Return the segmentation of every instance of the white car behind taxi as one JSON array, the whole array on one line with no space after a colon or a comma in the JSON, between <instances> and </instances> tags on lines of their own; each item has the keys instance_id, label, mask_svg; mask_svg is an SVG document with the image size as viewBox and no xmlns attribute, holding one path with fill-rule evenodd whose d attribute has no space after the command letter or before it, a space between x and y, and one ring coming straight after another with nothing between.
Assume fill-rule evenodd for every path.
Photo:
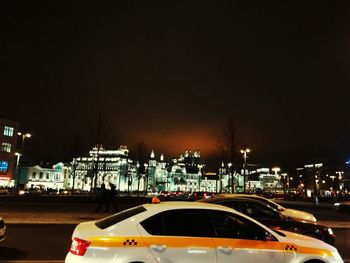
<instances>
[{"instance_id":1,"label":"white car behind taxi","mask_svg":"<svg viewBox=\"0 0 350 263\"><path fill-rule=\"evenodd\" d=\"M275 209L279 211L283 215L299 221L302 221L315 223L317 220L313 214L303 211L284 207L270 199L258 195L246 194L220 194L216 196L239 196L241 197L254 199L268 204Z\"/></svg>"},{"instance_id":2,"label":"white car behind taxi","mask_svg":"<svg viewBox=\"0 0 350 263\"><path fill-rule=\"evenodd\" d=\"M342 263L343 261L336 248L316 239L294 233L274 231L235 210L220 205L194 202L161 202L157 199L157 203L141 205L112 215L100 220L81 223L74 229L70 250L65 259L65 263L90 263L94 262L109 263L136 263L183 262L196 263L257 262L261 263L280 262L297 262Z\"/></svg>"}]
</instances>

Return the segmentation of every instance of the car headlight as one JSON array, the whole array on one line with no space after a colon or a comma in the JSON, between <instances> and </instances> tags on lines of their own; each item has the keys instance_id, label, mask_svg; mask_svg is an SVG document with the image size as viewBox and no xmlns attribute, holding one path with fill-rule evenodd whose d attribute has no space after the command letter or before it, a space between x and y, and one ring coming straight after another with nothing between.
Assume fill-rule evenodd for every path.
<instances>
[{"instance_id":1,"label":"car headlight","mask_svg":"<svg viewBox=\"0 0 350 263\"><path fill-rule=\"evenodd\" d=\"M333 235L334 234L331 228L328 228L327 231L329 234L329 235Z\"/></svg>"}]
</instances>

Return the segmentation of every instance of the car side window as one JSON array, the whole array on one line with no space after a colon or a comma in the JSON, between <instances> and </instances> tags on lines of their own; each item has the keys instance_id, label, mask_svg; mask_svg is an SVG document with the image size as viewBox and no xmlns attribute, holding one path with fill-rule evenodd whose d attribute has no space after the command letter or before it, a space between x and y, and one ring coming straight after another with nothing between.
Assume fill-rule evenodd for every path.
<instances>
[{"instance_id":1,"label":"car side window","mask_svg":"<svg viewBox=\"0 0 350 263\"><path fill-rule=\"evenodd\" d=\"M221 211L211 211L209 214L210 219L216 233L216 237L221 238L247 239L252 240L266 240L267 236L269 236L269 233L258 225L251 221L245 218L235 214L227 212ZM278 239L273 238L274 241Z\"/></svg>"},{"instance_id":2,"label":"car side window","mask_svg":"<svg viewBox=\"0 0 350 263\"><path fill-rule=\"evenodd\" d=\"M209 219L205 211L200 209L176 209L174 210L164 211L141 222L142 227L151 235L181 236L207 237L211 237L215 234L211 227Z\"/></svg>"},{"instance_id":3,"label":"car side window","mask_svg":"<svg viewBox=\"0 0 350 263\"><path fill-rule=\"evenodd\" d=\"M240 212L242 212L241 202L239 201L233 200L229 200L231 201L223 201L218 203L218 204L223 205L227 207L233 208L234 209Z\"/></svg>"},{"instance_id":4,"label":"car side window","mask_svg":"<svg viewBox=\"0 0 350 263\"><path fill-rule=\"evenodd\" d=\"M266 206L255 203L249 202L244 202L244 209L245 211L243 213L255 219L260 220L268 220L279 221L280 219L280 217L278 213L273 210L266 207Z\"/></svg>"}]
</instances>

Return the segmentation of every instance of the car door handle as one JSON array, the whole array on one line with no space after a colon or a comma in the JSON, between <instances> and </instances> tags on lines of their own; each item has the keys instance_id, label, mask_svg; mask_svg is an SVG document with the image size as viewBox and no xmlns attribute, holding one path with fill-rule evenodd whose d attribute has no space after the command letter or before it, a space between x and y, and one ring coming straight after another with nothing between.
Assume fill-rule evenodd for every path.
<instances>
[{"instance_id":1,"label":"car door handle","mask_svg":"<svg viewBox=\"0 0 350 263\"><path fill-rule=\"evenodd\" d=\"M162 252L165 251L166 247L166 245L158 244L154 244L150 246L152 249L158 252Z\"/></svg>"},{"instance_id":2,"label":"car door handle","mask_svg":"<svg viewBox=\"0 0 350 263\"><path fill-rule=\"evenodd\" d=\"M207 254L208 252L208 248L194 247L188 247L187 250L189 254Z\"/></svg>"},{"instance_id":3,"label":"car door handle","mask_svg":"<svg viewBox=\"0 0 350 263\"><path fill-rule=\"evenodd\" d=\"M227 254L233 253L232 252L233 249L231 247L227 246L219 246L217 249L221 252Z\"/></svg>"}]
</instances>

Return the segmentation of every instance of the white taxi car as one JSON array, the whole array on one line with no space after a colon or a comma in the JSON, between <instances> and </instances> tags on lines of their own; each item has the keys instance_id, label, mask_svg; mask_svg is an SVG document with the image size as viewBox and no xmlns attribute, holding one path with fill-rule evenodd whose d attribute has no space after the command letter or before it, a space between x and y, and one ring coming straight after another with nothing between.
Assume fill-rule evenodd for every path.
<instances>
[{"instance_id":1,"label":"white taxi car","mask_svg":"<svg viewBox=\"0 0 350 263\"><path fill-rule=\"evenodd\" d=\"M154 263L165 262L170 263L174 262L178 263L185 262L196 263L257 262L261 263L280 262L316 262L320 263L343 262L336 248L316 239L310 237L288 232L275 232L254 220L230 208L213 204L181 201L176 201L141 205L112 215L101 220L81 223L74 229L70 250L65 259L66 263L114 262L123 263Z\"/></svg>"},{"instance_id":2,"label":"white taxi car","mask_svg":"<svg viewBox=\"0 0 350 263\"><path fill-rule=\"evenodd\" d=\"M6 226L4 221L0 216L0 241L6 240L5 239Z\"/></svg>"},{"instance_id":3,"label":"white taxi car","mask_svg":"<svg viewBox=\"0 0 350 263\"><path fill-rule=\"evenodd\" d=\"M275 209L285 216L295 219L299 221L313 222L313 223L317 221L317 220L313 214L303 211L294 209L286 208L270 199L261 196L248 194L220 194L216 196L240 196L242 197L255 199L263 202L268 204Z\"/></svg>"}]
</instances>

